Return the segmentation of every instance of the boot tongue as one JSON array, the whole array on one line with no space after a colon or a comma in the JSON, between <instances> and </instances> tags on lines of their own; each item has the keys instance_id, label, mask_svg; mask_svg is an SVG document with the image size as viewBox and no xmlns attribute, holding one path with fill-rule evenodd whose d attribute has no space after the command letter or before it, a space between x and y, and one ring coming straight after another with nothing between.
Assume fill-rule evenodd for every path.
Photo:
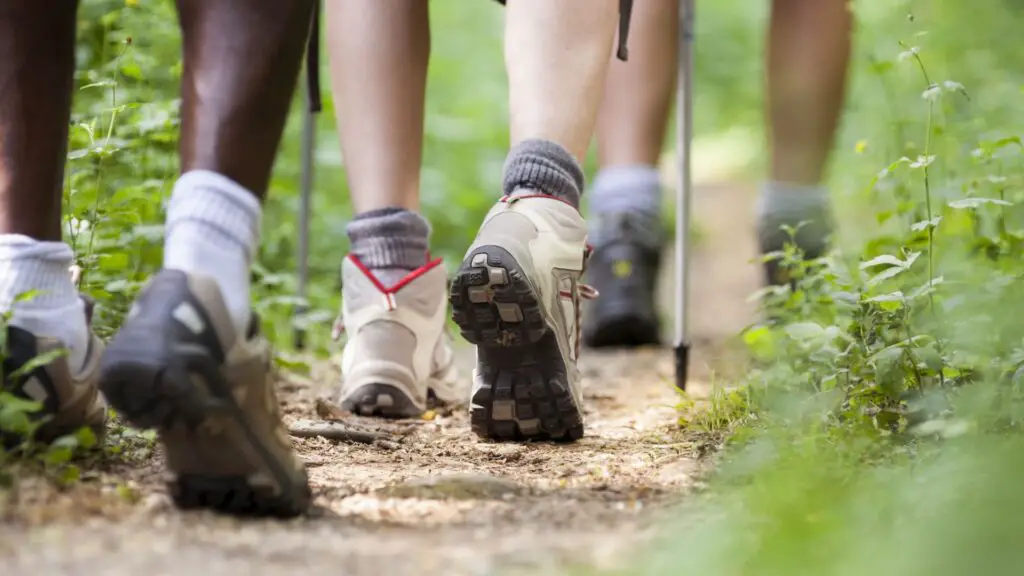
<instances>
[{"instance_id":1,"label":"boot tongue","mask_svg":"<svg viewBox=\"0 0 1024 576\"><path fill-rule=\"evenodd\" d=\"M394 267L387 268L376 268L371 270L374 276L385 286L390 287L399 283L417 269L410 269Z\"/></svg>"}]
</instances>

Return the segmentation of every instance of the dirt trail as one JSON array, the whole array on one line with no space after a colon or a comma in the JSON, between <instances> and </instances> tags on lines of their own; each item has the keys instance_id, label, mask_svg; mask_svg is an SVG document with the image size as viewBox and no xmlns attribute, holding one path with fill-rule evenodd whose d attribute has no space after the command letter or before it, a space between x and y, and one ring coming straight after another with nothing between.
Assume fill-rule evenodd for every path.
<instances>
[{"instance_id":1,"label":"dirt trail","mask_svg":"<svg viewBox=\"0 0 1024 576\"><path fill-rule=\"evenodd\" d=\"M295 441L309 465L319 511L315 517L291 522L243 522L202 513L181 514L171 509L161 490L158 464L131 470L92 471L71 489L59 491L42 482L27 481L0 503L0 563L8 573L51 574L276 574L300 570L304 573L363 574L419 573L435 570L448 574L486 574L519 568L532 574L577 563L605 565L620 559L623 551L654 534L659 513L694 485L704 439L677 431L670 351L652 349L632 353L588 354L582 364L588 405L587 436L575 445L508 445L479 442L469 433L467 417L461 412L431 420L390 424L380 429L406 435L401 442L367 445L312 439ZM706 234L695 256L693 321L696 349L692 395L707 395L709 369L729 371L730 356L722 343L744 326L751 313L745 299L758 282L757 271L747 264L752 252L749 190L741 187L701 187L695 197L695 211ZM289 378L282 387L289 419L316 419L313 403L338 377L330 364L323 364L312 379ZM662 293L670 311L670 292Z\"/></svg>"}]
</instances>

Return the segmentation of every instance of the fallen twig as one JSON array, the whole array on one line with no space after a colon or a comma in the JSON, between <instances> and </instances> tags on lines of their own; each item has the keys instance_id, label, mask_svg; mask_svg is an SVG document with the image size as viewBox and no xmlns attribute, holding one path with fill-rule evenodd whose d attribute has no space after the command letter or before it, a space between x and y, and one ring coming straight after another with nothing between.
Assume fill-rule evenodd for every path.
<instances>
[{"instance_id":1,"label":"fallen twig","mask_svg":"<svg viewBox=\"0 0 1024 576\"><path fill-rule=\"evenodd\" d=\"M391 451L397 450L401 448L401 446L397 441L383 439L379 439L373 444L376 446L384 450Z\"/></svg>"},{"instance_id":2,"label":"fallen twig","mask_svg":"<svg viewBox=\"0 0 1024 576\"><path fill-rule=\"evenodd\" d=\"M317 422L306 420L300 420L289 427L289 434L296 437L307 438L316 437L367 444L372 444L376 442L390 440L388 435L362 430L357 430L336 421L327 421Z\"/></svg>"}]
</instances>

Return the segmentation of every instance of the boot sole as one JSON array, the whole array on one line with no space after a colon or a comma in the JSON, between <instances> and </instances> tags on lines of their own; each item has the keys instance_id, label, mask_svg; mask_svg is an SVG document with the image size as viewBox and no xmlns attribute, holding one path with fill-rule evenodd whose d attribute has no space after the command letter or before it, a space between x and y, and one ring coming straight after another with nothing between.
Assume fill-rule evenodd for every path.
<instances>
[{"instance_id":1,"label":"boot sole","mask_svg":"<svg viewBox=\"0 0 1024 576\"><path fill-rule=\"evenodd\" d=\"M416 418L422 415L425 410L418 407L406 394L396 387L388 384L377 383L363 385L347 395L341 403L342 409L362 417L377 417L387 419L403 419Z\"/></svg>"},{"instance_id":2,"label":"boot sole","mask_svg":"<svg viewBox=\"0 0 1024 576\"><path fill-rule=\"evenodd\" d=\"M481 438L503 441L547 440L574 441L582 437L584 429L581 407L577 406L568 381L566 366L561 356L555 334L546 323L537 294L519 264L509 252L497 246L481 246L468 255L451 284L450 295L453 317L464 338L477 346L477 366L474 376L474 391L471 398L471 429Z\"/></svg>"},{"instance_id":3,"label":"boot sole","mask_svg":"<svg viewBox=\"0 0 1024 576\"><path fill-rule=\"evenodd\" d=\"M230 438L233 450L244 455L258 473L235 476L195 474L177 474L167 485L176 505L184 510L202 508L233 515L289 518L301 515L310 508L311 494L305 475L292 473L290 464L281 462L255 432L249 419L235 400L217 362L204 350L190 346L163 352L132 346L118 346L117 340L135 343L146 340L122 332L107 351L103 361L100 387L108 401L135 427L158 430L163 442L179 451L188 450L202 460L215 461L224 449L224 438ZM217 439L211 439L211 433L217 433Z\"/></svg>"}]
</instances>

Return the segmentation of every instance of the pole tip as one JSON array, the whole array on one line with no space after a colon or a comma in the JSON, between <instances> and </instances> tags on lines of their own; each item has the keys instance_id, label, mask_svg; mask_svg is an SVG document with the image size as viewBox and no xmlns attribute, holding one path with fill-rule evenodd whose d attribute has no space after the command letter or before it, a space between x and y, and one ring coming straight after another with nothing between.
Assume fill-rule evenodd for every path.
<instances>
[{"instance_id":1,"label":"pole tip","mask_svg":"<svg viewBox=\"0 0 1024 576\"><path fill-rule=\"evenodd\" d=\"M689 356L690 344L685 342L675 346L674 350L675 368L675 383L677 388L681 391L685 391L688 377Z\"/></svg>"}]
</instances>

